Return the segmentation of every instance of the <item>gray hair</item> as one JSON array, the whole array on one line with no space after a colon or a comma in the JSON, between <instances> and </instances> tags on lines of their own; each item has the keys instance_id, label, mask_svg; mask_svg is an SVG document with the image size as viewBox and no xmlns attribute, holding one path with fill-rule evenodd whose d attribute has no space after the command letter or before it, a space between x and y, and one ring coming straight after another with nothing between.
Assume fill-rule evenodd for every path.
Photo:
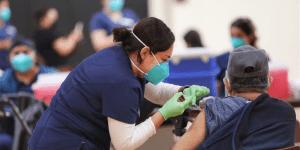
<instances>
[{"instance_id":1,"label":"gray hair","mask_svg":"<svg viewBox=\"0 0 300 150\"><path fill-rule=\"evenodd\" d=\"M263 93L267 91L268 90L269 82L269 75L256 77L240 78L234 77L228 74L227 70L226 72L226 78L228 79L231 89L232 90L237 93Z\"/></svg>"}]
</instances>

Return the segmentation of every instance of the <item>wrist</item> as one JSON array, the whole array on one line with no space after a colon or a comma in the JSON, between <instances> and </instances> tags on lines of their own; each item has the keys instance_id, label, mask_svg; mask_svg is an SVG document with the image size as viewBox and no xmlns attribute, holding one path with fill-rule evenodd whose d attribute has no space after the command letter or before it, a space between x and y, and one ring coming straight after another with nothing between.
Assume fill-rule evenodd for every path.
<instances>
[{"instance_id":1,"label":"wrist","mask_svg":"<svg viewBox=\"0 0 300 150\"><path fill-rule=\"evenodd\" d=\"M167 117L166 113L163 108L161 108L157 111L163 116L164 120L166 120L170 117Z\"/></svg>"}]
</instances>

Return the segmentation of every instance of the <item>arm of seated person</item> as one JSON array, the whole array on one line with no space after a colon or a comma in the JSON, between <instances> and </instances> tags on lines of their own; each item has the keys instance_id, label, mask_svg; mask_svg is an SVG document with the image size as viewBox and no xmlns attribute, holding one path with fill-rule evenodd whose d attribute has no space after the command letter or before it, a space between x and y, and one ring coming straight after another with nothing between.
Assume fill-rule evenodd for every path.
<instances>
[{"instance_id":1,"label":"arm of seated person","mask_svg":"<svg viewBox=\"0 0 300 150\"><path fill-rule=\"evenodd\" d=\"M93 47L95 51L100 51L108 47L115 46L116 44L113 40L113 34L109 35L106 34L108 33L104 30L103 29L99 30L95 30L91 32L90 36Z\"/></svg>"},{"instance_id":2,"label":"arm of seated person","mask_svg":"<svg viewBox=\"0 0 300 150\"><path fill-rule=\"evenodd\" d=\"M8 50L10 48L12 40L11 38L7 38L9 39L0 40L0 50Z\"/></svg>"},{"instance_id":3,"label":"arm of seated person","mask_svg":"<svg viewBox=\"0 0 300 150\"><path fill-rule=\"evenodd\" d=\"M73 30L68 36L64 37L60 37L56 39L53 43L53 48L60 56L65 57L71 54L75 49L77 44L83 37L83 33L75 30Z\"/></svg>"},{"instance_id":4,"label":"arm of seated person","mask_svg":"<svg viewBox=\"0 0 300 150\"><path fill-rule=\"evenodd\" d=\"M196 149L205 139L205 112L203 111L202 110L188 130L180 139L175 145L175 146L170 149L174 150L178 150L189 149L187 150Z\"/></svg>"}]
</instances>

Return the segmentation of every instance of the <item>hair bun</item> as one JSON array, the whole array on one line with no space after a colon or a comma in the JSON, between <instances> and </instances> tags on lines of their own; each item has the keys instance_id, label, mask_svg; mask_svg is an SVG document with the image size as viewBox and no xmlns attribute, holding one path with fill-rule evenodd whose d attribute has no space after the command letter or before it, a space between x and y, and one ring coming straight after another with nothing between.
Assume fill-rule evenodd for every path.
<instances>
[{"instance_id":1,"label":"hair bun","mask_svg":"<svg viewBox=\"0 0 300 150\"><path fill-rule=\"evenodd\" d=\"M130 30L129 30L125 27L114 27L112 31L114 37L114 41L117 42L123 42L129 39L130 34Z\"/></svg>"}]
</instances>

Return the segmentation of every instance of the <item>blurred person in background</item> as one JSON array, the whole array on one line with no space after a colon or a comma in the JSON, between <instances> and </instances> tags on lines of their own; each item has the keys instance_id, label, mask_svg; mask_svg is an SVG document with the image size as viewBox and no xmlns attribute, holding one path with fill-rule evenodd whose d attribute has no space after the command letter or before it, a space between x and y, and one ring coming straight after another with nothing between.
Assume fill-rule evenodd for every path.
<instances>
[{"instance_id":1,"label":"blurred person in background","mask_svg":"<svg viewBox=\"0 0 300 150\"><path fill-rule=\"evenodd\" d=\"M194 30L191 30L189 31L185 34L184 39L188 48L195 47L204 47L202 43L201 37L200 36L198 32Z\"/></svg>"},{"instance_id":2,"label":"blurred person in background","mask_svg":"<svg viewBox=\"0 0 300 150\"><path fill-rule=\"evenodd\" d=\"M127 28L132 28L139 20L139 18L133 10L129 9L123 9L124 4L126 0L100 0L101 5L102 3L103 8L102 10L94 14L91 19L90 22L89 29L90 27L90 35L91 41L95 51L100 51L108 47L115 46L116 44L113 40L112 29L115 27L119 27L123 26Z\"/></svg>"},{"instance_id":3,"label":"blurred person in background","mask_svg":"<svg viewBox=\"0 0 300 150\"><path fill-rule=\"evenodd\" d=\"M230 28L231 40L231 44L233 48L237 48L241 46L248 45L250 45L256 48L257 48L257 43L256 45L257 39L257 38L255 30L256 30L254 25L250 19L246 18L238 18L232 23Z\"/></svg>"},{"instance_id":4,"label":"blurred person in background","mask_svg":"<svg viewBox=\"0 0 300 150\"><path fill-rule=\"evenodd\" d=\"M223 80L229 96L225 98L212 97L208 97L200 101L199 103L203 109L188 130L176 144L173 150L208 149L218 150L221 149L279 149L294 146L295 138L296 115L294 109L290 104L279 99L270 97L267 92L272 83L273 79L269 74L268 56L264 50L255 48L248 45L234 49L230 56L226 76Z\"/></svg>"},{"instance_id":5,"label":"blurred person in background","mask_svg":"<svg viewBox=\"0 0 300 150\"><path fill-rule=\"evenodd\" d=\"M232 22L230 28L231 44L233 48L237 48L241 46L247 45L251 45L252 47L257 48L257 42L256 29L253 23L250 19L246 18L238 18ZM216 57L217 62L221 69L220 73L217 77L218 81L218 92L219 97L224 97L225 95L225 86L223 82L223 78L225 77L225 72L227 68L230 52L226 52L226 53L220 55Z\"/></svg>"},{"instance_id":6,"label":"blurred person in background","mask_svg":"<svg viewBox=\"0 0 300 150\"><path fill-rule=\"evenodd\" d=\"M16 93L21 91L31 93L33 93L32 87L31 87L33 83L37 81L37 75L44 73L54 73L59 72L54 68L45 66L37 64L36 50L33 42L30 40L24 38L18 37L14 43L13 44L10 51L8 58L7 58L11 64L12 67L5 70L3 73L2 77L0 77L0 96L5 93Z\"/></svg>"},{"instance_id":7,"label":"blurred person in background","mask_svg":"<svg viewBox=\"0 0 300 150\"><path fill-rule=\"evenodd\" d=\"M59 14L55 8L45 7L35 11L34 16L37 24L36 29L34 33L34 38L38 52L43 56L46 62L46 65L55 67L63 71L69 71L73 69L66 65L66 60L69 55L74 52L78 44L83 38L83 33L82 28L75 28L71 33L66 36L62 36L56 29L58 24Z\"/></svg>"},{"instance_id":8,"label":"blurred person in background","mask_svg":"<svg viewBox=\"0 0 300 150\"><path fill-rule=\"evenodd\" d=\"M27 92L33 94L32 86L37 80L37 75L44 73L54 73L58 71L54 68L48 67L41 65L37 64L36 59L36 51L34 45L34 43L30 40L18 37L13 43L9 54L7 58L11 64L12 67L5 70L0 78L0 96L3 94L10 93ZM11 150L13 141L14 127L14 119L10 117L6 118L0 118L0 127L1 125L0 134L0 150Z\"/></svg>"},{"instance_id":9,"label":"blurred person in background","mask_svg":"<svg viewBox=\"0 0 300 150\"><path fill-rule=\"evenodd\" d=\"M9 5L9 1L7 0L0 0L0 69L4 70L9 67L10 67L10 63L7 60L7 58L12 41L16 36L17 35L17 31L16 29L9 21L11 17L11 11Z\"/></svg>"}]
</instances>

